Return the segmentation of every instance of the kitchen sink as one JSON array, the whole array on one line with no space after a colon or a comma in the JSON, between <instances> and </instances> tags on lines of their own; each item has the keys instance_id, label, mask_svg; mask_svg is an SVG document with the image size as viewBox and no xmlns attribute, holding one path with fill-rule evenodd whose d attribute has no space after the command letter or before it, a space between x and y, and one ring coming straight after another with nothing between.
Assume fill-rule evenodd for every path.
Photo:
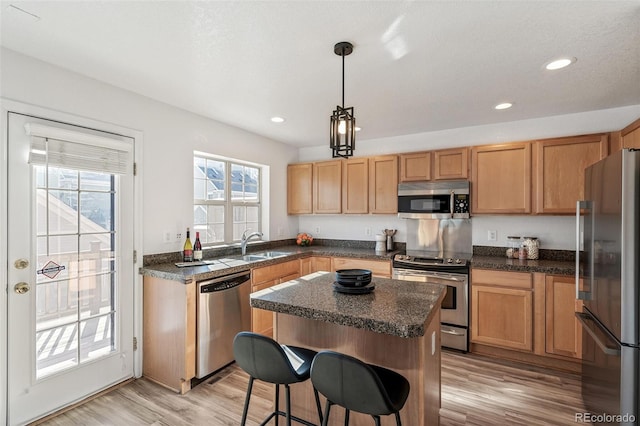
<instances>
[{"instance_id":1,"label":"kitchen sink","mask_svg":"<svg viewBox=\"0 0 640 426\"><path fill-rule=\"evenodd\" d=\"M246 256L242 256L242 260L251 262L254 261L258 261L265 260L269 259L269 257L262 255L244 255Z\"/></svg>"},{"instance_id":2,"label":"kitchen sink","mask_svg":"<svg viewBox=\"0 0 640 426\"><path fill-rule=\"evenodd\" d=\"M270 251L266 251L268 252L263 252L252 254L242 256L242 260L250 262L261 261L279 257L284 257L290 254L286 252Z\"/></svg>"}]
</instances>

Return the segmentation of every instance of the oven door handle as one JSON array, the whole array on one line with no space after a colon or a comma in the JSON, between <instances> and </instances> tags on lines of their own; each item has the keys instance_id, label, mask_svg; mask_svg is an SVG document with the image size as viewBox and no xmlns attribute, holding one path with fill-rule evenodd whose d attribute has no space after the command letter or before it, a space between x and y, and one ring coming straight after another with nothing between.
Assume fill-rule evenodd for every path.
<instances>
[{"instance_id":1,"label":"oven door handle","mask_svg":"<svg viewBox=\"0 0 640 426\"><path fill-rule=\"evenodd\" d=\"M441 332L447 334L457 336L463 336L466 334L457 332L456 331L451 329L447 329L441 328Z\"/></svg>"},{"instance_id":2,"label":"oven door handle","mask_svg":"<svg viewBox=\"0 0 640 426\"><path fill-rule=\"evenodd\" d=\"M428 278L440 279L443 280L459 282L464 282L465 280L464 278L448 277L444 276L428 275L419 275Z\"/></svg>"}]
</instances>

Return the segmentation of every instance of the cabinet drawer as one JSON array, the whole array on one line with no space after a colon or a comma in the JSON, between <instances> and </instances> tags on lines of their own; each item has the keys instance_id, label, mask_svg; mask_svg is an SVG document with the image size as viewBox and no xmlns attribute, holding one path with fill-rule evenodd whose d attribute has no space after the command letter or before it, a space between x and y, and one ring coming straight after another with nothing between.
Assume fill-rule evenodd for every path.
<instances>
[{"instance_id":1,"label":"cabinet drawer","mask_svg":"<svg viewBox=\"0 0 640 426\"><path fill-rule=\"evenodd\" d=\"M390 261L382 261L366 260L350 258L346 258L334 257L332 260L332 271L334 272L341 269L367 269L372 271L372 275L386 278L390 278L391 274L391 265Z\"/></svg>"},{"instance_id":2,"label":"cabinet drawer","mask_svg":"<svg viewBox=\"0 0 640 426\"><path fill-rule=\"evenodd\" d=\"M532 278L531 273L521 272L513 272L490 270L476 269L472 269L471 276L472 285L478 285L478 284L494 286L530 289L532 288Z\"/></svg>"},{"instance_id":3,"label":"cabinet drawer","mask_svg":"<svg viewBox=\"0 0 640 426\"><path fill-rule=\"evenodd\" d=\"M294 260L270 266L259 268L254 268L252 271L252 284L258 284L263 282L280 278L288 275L300 273L300 264L298 260Z\"/></svg>"}]
</instances>

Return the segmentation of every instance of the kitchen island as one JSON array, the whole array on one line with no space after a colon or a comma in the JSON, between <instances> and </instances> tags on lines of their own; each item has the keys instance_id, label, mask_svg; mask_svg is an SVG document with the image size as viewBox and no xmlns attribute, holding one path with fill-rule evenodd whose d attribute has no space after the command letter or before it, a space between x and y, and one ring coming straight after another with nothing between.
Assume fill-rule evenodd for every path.
<instances>
[{"instance_id":1,"label":"kitchen island","mask_svg":"<svg viewBox=\"0 0 640 426\"><path fill-rule=\"evenodd\" d=\"M412 425L437 425L439 421L440 395L440 305L445 293L445 287L441 285L380 278L372 279L376 289L370 294L354 295L337 293L333 290L334 274L318 272L251 294L251 307L274 311L274 337L279 343L306 347L317 351L328 349L352 355L364 361L391 369L405 376L410 383L411 389L407 402L401 413L403 424ZM310 381L292 386L292 413L313 422L318 422ZM351 425L371 425L371 417L352 412ZM330 424L342 424L344 409L334 409ZM393 415L382 419L382 425L396 424Z\"/></svg>"}]
</instances>

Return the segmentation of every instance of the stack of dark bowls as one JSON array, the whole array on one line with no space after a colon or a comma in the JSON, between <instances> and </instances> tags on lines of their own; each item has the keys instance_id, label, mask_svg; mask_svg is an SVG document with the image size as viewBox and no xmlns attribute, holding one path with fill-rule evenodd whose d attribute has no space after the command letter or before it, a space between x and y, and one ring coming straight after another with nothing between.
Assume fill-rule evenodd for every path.
<instances>
[{"instance_id":1,"label":"stack of dark bowls","mask_svg":"<svg viewBox=\"0 0 640 426\"><path fill-rule=\"evenodd\" d=\"M371 283L372 277L372 273L370 270L362 269L344 269L335 271L335 278L336 280L333 285L335 291L342 293L353 294L364 294L369 293L374 290L375 285Z\"/></svg>"}]
</instances>

